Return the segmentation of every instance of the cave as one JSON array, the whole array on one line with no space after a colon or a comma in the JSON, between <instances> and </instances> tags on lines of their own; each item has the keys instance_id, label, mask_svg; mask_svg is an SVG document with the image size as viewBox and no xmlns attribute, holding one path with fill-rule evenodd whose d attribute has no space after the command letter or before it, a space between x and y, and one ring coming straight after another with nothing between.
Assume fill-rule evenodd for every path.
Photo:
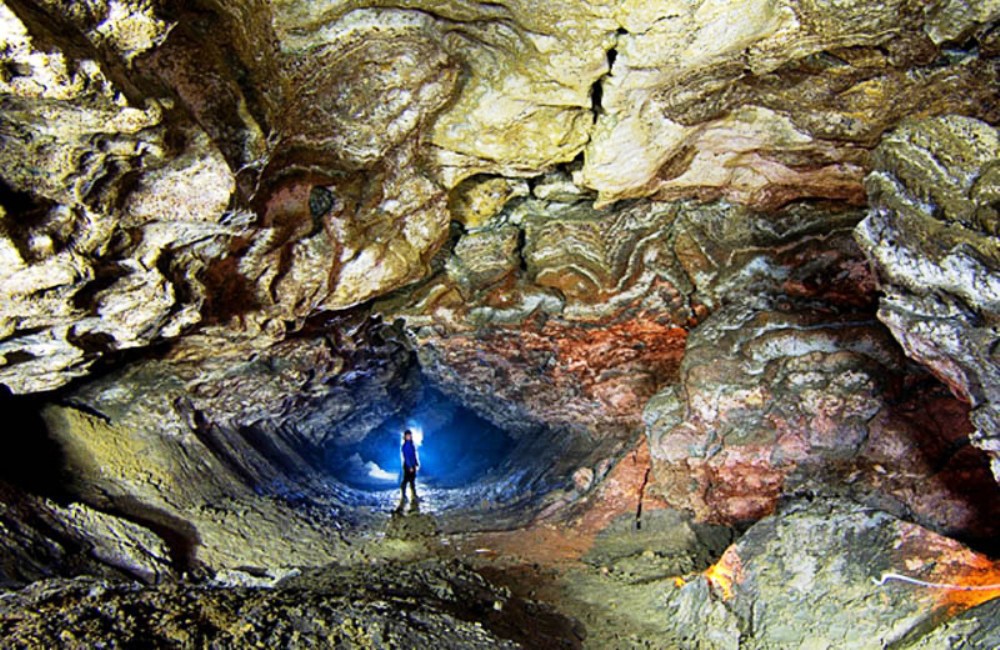
<instances>
[{"instance_id":1,"label":"cave","mask_svg":"<svg viewBox=\"0 0 1000 650\"><path fill-rule=\"evenodd\" d=\"M670 3L236 0L0 0L0 410L6 422L0 457L0 630L5 648L551 648L725 650L779 648L918 649L1000 648L1000 2L767 0ZM415 444L417 500L402 490L404 430Z\"/></svg>"},{"instance_id":2,"label":"cave","mask_svg":"<svg viewBox=\"0 0 1000 650\"><path fill-rule=\"evenodd\" d=\"M334 445L327 449L327 461L335 478L342 483L370 492L379 492L399 485L401 477L398 471L391 471L385 468L399 468L399 447L404 441L400 432L410 431L419 455L421 482L434 489L453 490L486 480L487 476L496 477L509 462L513 441L504 431L437 393L428 397L428 402L412 410L404 418L388 420L361 441L352 445Z\"/></svg>"}]
</instances>

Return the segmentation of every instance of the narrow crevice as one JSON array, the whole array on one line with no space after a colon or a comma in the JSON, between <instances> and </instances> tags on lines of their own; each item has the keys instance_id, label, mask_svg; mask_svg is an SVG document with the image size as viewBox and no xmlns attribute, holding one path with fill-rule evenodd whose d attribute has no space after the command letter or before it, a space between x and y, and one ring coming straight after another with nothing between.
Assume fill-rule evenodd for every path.
<instances>
[{"instance_id":1,"label":"narrow crevice","mask_svg":"<svg viewBox=\"0 0 1000 650\"><path fill-rule=\"evenodd\" d=\"M602 76L592 85L590 94L591 100L591 109L595 116L602 114L602 107L603 91L602 87L605 76Z\"/></svg>"},{"instance_id":2,"label":"narrow crevice","mask_svg":"<svg viewBox=\"0 0 1000 650\"><path fill-rule=\"evenodd\" d=\"M527 264L525 251L526 245L526 232L524 228L520 228L518 231L517 252L519 263L519 272L521 275L526 277L528 272L528 264Z\"/></svg>"},{"instance_id":3,"label":"narrow crevice","mask_svg":"<svg viewBox=\"0 0 1000 650\"><path fill-rule=\"evenodd\" d=\"M620 27L616 32L614 44L606 51L607 72L597 79L593 84L590 91L591 103L591 109L595 117L603 114L603 85L605 80L611 75L618 56L617 42L620 37L628 32Z\"/></svg>"},{"instance_id":4,"label":"narrow crevice","mask_svg":"<svg viewBox=\"0 0 1000 650\"><path fill-rule=\"evenodd\" d=\"M647 466L639 490L636 514L636 530L641 530L642 526L642 515L644 495L646 488L648 484L651 470L651 467Z\"/></svg>"}]
</instances>

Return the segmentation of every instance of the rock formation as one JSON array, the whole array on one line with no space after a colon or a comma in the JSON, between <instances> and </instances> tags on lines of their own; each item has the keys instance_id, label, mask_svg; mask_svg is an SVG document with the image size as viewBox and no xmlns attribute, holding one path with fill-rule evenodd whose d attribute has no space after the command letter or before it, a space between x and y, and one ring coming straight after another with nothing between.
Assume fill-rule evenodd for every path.
<instances>
[{"instance_id":1,"label":"rock formation","mask_svg":"<svg viewBox=\"0 0 1000 650\"><path fill-rule=\"evenodd\" d=\"M1000 254L997 238L1000 228L997 198L1000 194L1000 142L997 131L984 123L951 115L941 119L906 123L883 141L875 152L875 170L866 181L873 208L858 229L858 240L873 259L883 277L884 296L880 303L879 318L886 324L910 356L931 369L959 398L973 407L970 416L976 428L974 443L990 453L994 475L1000 479L1000 421L996 397L1000 379L997 351L1000 286L996 272Z\"/></svg>"},{"instance_id":2,"label":"rock formation","mask_svg":"<svg viewBox=\"0 0 1000 650\"><path fill-rule=\"evenodd\" d=\"M637 607L655 620L635 635L665 634L681 647L776 647L816 638L824 593L872 626L823 630L827 645L927 647L951 634L994 640L990 603L905 597L896 584L873 596L869 574L840 566L861 556L866 571L902 565L927 581L996 575L991 561L954 541L995 554L1000 510L1000 275L1000 107L1000 2L655 1L447 2L0 0L0 405L11 414L10 461L0 462L0 585L12 589L49 577L4 603L0 618L27 643L94 643L93 608L115 604L114 634L125 635L130 612L225 610L232 615L182 639L169 625L146 630L164 643L307 643L323 621L347 643L374 642L371 630L392 628L380 643L410 643L417 633L475 647L531 642L519 627L534 598L506 600L519 571L445 564L405 572L403 600L389 579L354 603L355 567L455 554L465 563L495 542L510 559L531 539L551 546L536 557L603 588L646 578L672 612ZM345 483L330 460L445 402L495 426L511 439L488 473L466 486L432 491L419 516L384 521L391 490L373 493ZM314 623L286 628L252 616L251 630L233 629L235 597L287 618L300 591ZM81 635L24 613L47 606L62 595ZM582 629L554 614L543 638L579 648ZM584 607L594 646L627 643ZM397 628L385 612L427 596ZM784 611L804 612L801 625L785 626ZM568 585L570 608L591 601ZM801 598L789 598L776 584L793 582Z\"/></svg>"}]
</instances>

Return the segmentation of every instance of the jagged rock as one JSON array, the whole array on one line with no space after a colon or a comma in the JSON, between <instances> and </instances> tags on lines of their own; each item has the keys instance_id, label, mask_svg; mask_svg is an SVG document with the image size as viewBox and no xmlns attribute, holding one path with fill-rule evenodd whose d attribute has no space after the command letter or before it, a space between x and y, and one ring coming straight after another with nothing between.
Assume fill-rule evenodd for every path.
<instances>
[{"instance_id":1,"label":"jagged rock","mask_svg":"<svg viewBox=\"0 0 1000 650\"><path fill-rule=\"evenodd\" d=\"M622 516L600 531L583 559L594 566L605 567L618 579L634 584L706 570L733 540L732 531L726 527L695 523L690 514L674 510L656 510L647 513L638 521L635 515Z\"/></svg>"},{"instance_id":2,"label":"jagged rock","mask_svg":"<svg viewBox=\"0 0 1000 650\"><path fill-rule=\"evenodd\" d=\"M448 208L453 218L459 221L468 228L478 228L487 224L491 218L499 214L508 203L518 198L527 196L529 192L528 184L524 181L495 176L475 176L462 182L452 190L449 196Z\"/></svg>"},{"instance_id":3,"label":"jagged rock","mask_svg":"<svg viewBox=\"0 0 1000 650\"><path fill-rule=\"evenodd\" d=\"M54 534L28 524L0 539L12 558L40 557L12 582L51 573L131 573L147 580L209 568L230 570L203 606L225 620L210 631L169 628L161 642L293 645L316 629L282 600L273 626L238 608L255 601L231 582L273 586L268 577L364 552L346 549L342 529L377 517L385 495L359 495L330 477L328 458L411 410L427 383L508 431L516 439L494 475L440 504L482 505L464 527L535 520L538 539L556 539L564 519L577 521L576 558L603 528L620 535L629 512L666 546L703 530L662 513L670 506L726 523L756 521L790 497L844 495L928 527L990 544L997 533L997 487L968 439L968 409L901 353L875 316L877 281L851 236L869 197L874 208L858 232L886 287L880 315L911 357L926 365L971 406L977 445L998 456L996 401L997 141L1000 2L817 2L813 0L497 3L268 0L204 2L0 0L0 392L52 392L42 412L67 464L74 507L25 495L26 511L53 520ZM716 625L700 639L707 645L781 645L798 634L755 603L730 607L710 598L736 549L710 577L679 590L677 620ZM407 617L388 644L418 646L409 624L430 617L430 643L503 644L496 635L411 606L413 598L454 589L450 581L413 575ZM203 614L199 589L138 592L100 584L93 595L51 584L17 602L31 608L60 593L103 609L102 595L166 607ZM399 605L387 587L362 608L370 629L314 605L347 642L367 642L393 626ZM867 521L903 531L888 515L856 515L836 506L812 535L788 512L788 536L825 544L831 520L882 546ZM614 561L626 577L658 579L678 558L632 547ZM891 599L911 643L946 610ZM429 514L395 523L380 540L400 548L439 529ZM76 631L35 617L25 644L72 643ZM780 541L749 537L748 554L786 553ZM792 602L748 578L756 601ZM87 644L95 617L79 618ZM506 610L508 601L493 597L486 610ZM855 553L834 543L828 559ZM906 117L962 114L916 123Z\"/></svg>"},{"instance_id":4,"label":"jagged rock","mask_svg":"<svg viewBox=\"0 0 1000 650\"><path fill-rule=\"evenodd\" d=\"M43 581L0 601L0 617L8 644L31 646L93 645L111 640L119 644L139 643L171 646L256 645L287 647L333 644L351 647L404 647L521 648L529 644L555 648L581 648L576 622L546 607L514 596L463 565L432 561L407 566L383 563L358 569L325 568L285 579L272 589L185 584L148 588L99 580Z\"/></svg>"},{"instance_id":5,"label":"jagged rock","mask_svg":"<svg viewBox=\"0 0 1000 650\"><path fill-rule=\"evenodd\" d=\"M950 386L955 395L972 405L971 418L976 427L974 443L991 454L994 474L1000 480L1000 372L996 352L1000 332L996 323L1000 308L1000 283L996 270L1000 265L997 237L1000 226L995 200L1000 192L1000 138L994 128L973 119L952 116L906 123L884 140L875 153L876 170L868 177L867 186L874 207L857 229L859 243L873 259L883 280L885 295L880 304L879 315L910 356L924 364Z\"/></svg>"},{"instance_id":6,"label":"jagged rock","mask_svg":"<svg viewBox=\"0 0 1000 650\"><path fill-rule=\"evenodd\" d=\"M80 58L82 50L58 41L31 11L16 5L0 7L6 51L4 66L13 72L0 80L3 106L0 112L0 164L3 170L0 289L3 307L0 313L0 353L4 358L0 380L18 393L51 389L85 373L95 359L110 351L143 346L176 336L200 321L205 290L197 277L207 259L221 255L237 229L220 222L234 188L233 174L211 141L185 123L170 126L171 99L153 95L136 102L128 102L118 87L117 70L100 60ZM77 21L96 47L130 59L159 43L170 28L143 4L95 3L85 9L78 6L57 20Z\"/></svg>"},{"instance_id":7,"label":"jagged rock","mask_svg":"<svg viewBox=\"0 0 1000 650\"><path fill-rule=\"evenodd\" d=\"M708 207L683 212L674 226L677 257L697 288L697 299L715 311L690 332L677 384L668 386L646 404L645 415L656 483L652 488L674 505L693 508L701 517L728 522L756 519L772 510L781 496L802 491L848 493L940 530L986 540L994 536L993 513L981 519L982 508L994 513L996 499L980 500L978 495L996 493L974 449L969 448L965 407L944 395L915 368L908 368L901 351L872 313L875 282L850 234L860 214L856 209L832 214L795 206L767 216ZM963 451L939 465L916 450L944 449L953 445Z\"/></svg>"},{"instance_id":8,"label":"jagged rock","mask_svg":"<svg viewBox=\"0 0 1000 650\"><path fill-rule=\"evenodd\" d=\"M151 583L175 577L169 550L163 540L144 526L90 508L80 503L61 505L49 499L29 494L5 483L0 485L3 498L0 502L0 588L18 587L36 580L56 576L90 575L139 579Z\"/></svg>"},{"instance_id":9,"label":"jagged rock","mask_svg":"<svg viewBox=\"0 0 1000 650\"><path fill-rule=\"evenodd\" d=\"M920 638L910 646L915 650L926 650L937 649L958 650L965 647L976 648L991 648L1000 646L1000 599L995 599L971 608L952 618Z\"/></svg>"},{"instance_id":10,"label":"jagged rock","mask_svg":"<svg viewBox=\"0 0 1000 650\"><path fill-rule=\"evenodd\" d=\"M681 368L679 387L671 387L650 400L645 412L658 489L670 502L694 508L702 517L729 522L753 520L773 510L782 495L802 492L851 493L940 530L990 540L995 534L997 491L981 458L968 445L967 410L916 371L906 372L900 349L870 316L848 313L835 317L804 313L789 306L765 308L727 307L717 311L691 333ZM963 450L939 465L934 448Z\"/></svg>"},{"instance_id":11,"label":"jagged rock","mask_svg":"<svg viewBox=\"0 0 1000 650\"><path fill-rule=\"evenodd\" d=\"M214 3L199 10L127 0L93 0L68 7L55 2L5 4L0 159L3 169L0 296L7 308L0 316L0 380L17 393L52 389L87 373L95 361L119 350L147 346L217 325L274 342L319 312L349 308L429 276L453 218L482 227L529 193L553 206L596 198L602 206L627 197L715 198L773 207L799 197L863 201L861 178L870 165L868 153L883 131L910 113L958 112L995 120L990 99L996 92L995 3L948 3L920 9L896 1L876 12L854 2L823 8L804 1L768 0L746 7L706 1L682 6L563 2L540 9L520 1L497 6L438 3L403 7L313 6L299 2ZM495 307L525 313L556 308L559 296L547 291L533 294L522 304L499 295ZM568 291L569 303L591 290L584 267L542 286ZM309 207L312 196L326 196L322 212ZM603 286L590 299L607 298L615 287ZM612 242L624 251L636 241Z\"/></svg>"},{"instance_id":12,"label":"jagged rock","mask_svg":"<svg viewBox=\"0 0 1000 650\"><path fill-rule=\"evenodd\" d=\"M140 363L67 394L65 405L50 405L43 413L51 436L62 450L75 493L83 500L163 528L182 541L186 565L235 568L246 565L262 567L315 566L331 561L343 547L340 538L326 527L342 514L338 502L312 510L293 507L307 492L318 502L333 498L324 484L324 447L357 440L408 404L409 360L391 338L393 332L363 320L359 323L343 322L340 341L305 337L260 349L244 346L218 347L219 355L213 363L202 363L199 350L193 360L179 347L173 357Z\"/></svg>"},{"instance_id":13,"label":"jagged rock","mask_svg":"<svg viewBox=\"0 0 1000 650\"><path fill-rule=\"evenodd\" d=\"M684 326L700 312L689 303L690 281L672 251L672 224L681 207L668 204L642 204L601 212L579 203L549 212L550 205L531 198L459 238L444 271L423 285L376 304L374 309L387 320L402 317L411 330L423 375L447 394L517 437L547 439L565 452L556 455L560 469L572 473L596 448L617 448L633 437L645 400L673 378L685 336Z\"/></svg>"},{"instance_id":14,"label":"jagged rock","mask_svg":"<svg viewBox=\"0 0 1000 650\"><path fill-rule=\"evenodd\" d=\"M865 3L843 2L834 7L808 2L761 0L750 5L708 1L688 3L626 3L617 8L616 19L625 31L617 36L614 63L602 86L601 107L579 182L598 190L600 203L650 194L662 199L696 195L708 198L721 196L762 207L780 205L803 195L863 202L862 177L868 164L866 153L883 131L912 111L967 113L996 120L995 106L988 98L996 94L998 76L995 62L979 59L972 51L948 52L946 42L986 36L1000 9L994 1L969 9L964 2L915 7L900 1L884 3L875 11Z\"/></svg>"},{"instance_id":15,"label":"jagged rock","mask_svg":"<svg viewBox=\"0 0 1000 650\"><path fill-rule=\"evenodd\" d=\"M532 185L531 193L535 198L545 201L559 203L575 203L595 199L594 193L575 184L570 172L559 169L543 176Z\"/></svg>"},{"instance_id":16,"label":"jagged rock","mask_svg":"<svg viewBox=\"0 0 1000 650\"><path fill-rule=\"evenodd\" d=\"M518 252L520 230L515 227L501 227L476 230L463 235L454 248L453 255L448 262L447 271L452 280L457 284L463 296L471 296L474 292L484 289L517 271L520 263Z\"/></svg>"},{"instance_id":17,"label":"jagged rock","mask_svg":"<svg viewBox=\"0 0 1000 650\"><path fill-rule=\"evenodd\" d=\"M887 573L901 574L923 581L969 586L995 583L1000 566L953 541L881 513L846 502L799 503L755 524L708 571L683 585L668 600L668 607L675 606L679 615L670 622L680 648L735 648L828 647L849 648L920 647L921 637L945 639L949 632L965 633L961 619L936 633L934 627L973 606L996 597L1000 590L963 591L929 588L892 580L877 584ZM694 616L709 616L710 627ZM976 610L970 610L965 618L975 620Z\"/></svg>"}]
</instances>

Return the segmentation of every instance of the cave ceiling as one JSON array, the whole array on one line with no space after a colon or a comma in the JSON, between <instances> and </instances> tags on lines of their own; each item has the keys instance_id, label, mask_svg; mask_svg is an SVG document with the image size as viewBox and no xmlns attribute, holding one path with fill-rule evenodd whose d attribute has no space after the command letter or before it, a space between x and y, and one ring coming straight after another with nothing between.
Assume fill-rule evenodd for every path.
<instances>
[{"instance_id":1,"label":"cave ceiling","mask_svg":"<svg viewBox=\"0 0 1000 650\"><path fill-rule=\"evenodd\" d=\"M1000 147L1000 2L820 2L801 0L611 2L237 1L3 0L0 17L0 383L13 395L57 394L44 416L82 467L124 466L119 441L155 422L164 453L149 476L94 474L93 500L136 494L176 510L194 509L210 488L187 489L209 473L230 498L227 475L257 486L311 470L309 450L360 440L431 385L522 440L545 430L565 445L566 462L602 475L610 457L645 437L659 496L717 522L750 521L772 511L781 494L814 489L823 468L850 473L856 493L885 494L919 522L980 537L996 535L984 514L944 508L959 478L989 476L974 451L915 461L916 475L884 477L884 465L971 437L1000 477L1000 366L998 362ZM236 449L232 432L257 440L255 452ZM169 483L174 497L151 496Z\"/></svg>"}]
</instances>

